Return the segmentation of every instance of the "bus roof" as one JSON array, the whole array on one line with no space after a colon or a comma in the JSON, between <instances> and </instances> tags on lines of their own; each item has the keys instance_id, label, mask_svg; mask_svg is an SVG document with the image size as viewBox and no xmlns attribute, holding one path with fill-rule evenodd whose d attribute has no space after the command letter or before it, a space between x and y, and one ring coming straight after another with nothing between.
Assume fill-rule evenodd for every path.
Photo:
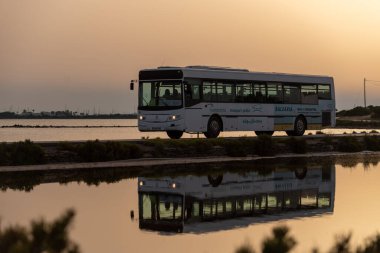
<instances>
[{"instance_id":1,"label":"bus roof","mask_svg":"<svg viewBox=\"0 0 380 253\"><path fill-rule=\"evenodd\" d=\"M183 73L183 77L192 78L218 79L233 80L249 80L262 81L285 82L315 83L320 83L333 84L333 78L329 76L314 75L294 74L284 73L266 72L262 72L250 71L246 69L240 69L225 67L201 66L171 67L173 66L163 66L155 69L145 69L140 72L149 71L167 71L169 70L180 71Z\"/></svg>"}]
</instances>

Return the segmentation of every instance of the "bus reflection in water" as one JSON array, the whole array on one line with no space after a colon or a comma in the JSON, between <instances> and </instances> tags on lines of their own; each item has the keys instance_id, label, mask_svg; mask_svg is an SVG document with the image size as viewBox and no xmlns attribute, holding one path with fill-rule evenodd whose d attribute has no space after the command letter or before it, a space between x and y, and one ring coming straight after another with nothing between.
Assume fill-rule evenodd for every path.
<instances>
[{"instance_id":1,"label":"bus reflection in water","mask_svg":"<svg viewBox=\"0 0 380 253\"><path fill-rule=\"evenodd\" d=\"M311 166L307 168L287 169L277 169L265 175L261 175L258 171L248 172L243 175L228 173L222 175L196 176L189 176L173 178L167 177L157 179L145 178L138 178L139 210L139 228L157 231L186 232L205 232L250 225L255 223L327 214L333 212L335 187L335 165L328 165L327 167ZM227 224L221 220L231 219ZM238 219L242 217L252 217L249 219ZM219 221L212 223L207 221Z\"/></svg>"}]
</instances>

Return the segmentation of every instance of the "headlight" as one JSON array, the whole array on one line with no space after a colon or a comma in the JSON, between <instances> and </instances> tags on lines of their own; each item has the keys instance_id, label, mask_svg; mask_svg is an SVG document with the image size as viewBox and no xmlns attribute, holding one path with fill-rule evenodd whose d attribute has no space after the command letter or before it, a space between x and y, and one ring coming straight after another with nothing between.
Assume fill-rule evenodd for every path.
<instances>
[{"instance_id":1,"label":"headlight","mask_svg":"<svg viewBox=\"0 0 380 253\"><path fill-rule=\"evenodd\" d=\"M144 120L146 118L144 116L140 115L139 115L138 119L140 120Z\"/></svg>"},{"instance_id":2,"label":"headlight","mask_svg":"<svg viewBox=\"0 0 380 253\"><path fill-rule=\"evenodd\" d=\"M172 183L171 186L174 190L177 186L176 183Z\"/></svg>"},{"instance_id":3,"label":"headlight","mask_svg":"<svg viewBox=\"0 0 380 253\"><path fill-rule=\"evenodd\" d=\"M144 182L142 181L140 181L139 184L140 187L144 185Z\"/></svg>"},{"instance_id":4,"label":"headlight","mask_svg":"<svg viewBox=\"0 0 380 253\"><path fill-rule=\"evenodd\" d=\"M169 115L169 120L173 120L172 121L176 120L180 118L180 116L176 115L171 115L170 117Z\"/></svg>"}]
</instances>

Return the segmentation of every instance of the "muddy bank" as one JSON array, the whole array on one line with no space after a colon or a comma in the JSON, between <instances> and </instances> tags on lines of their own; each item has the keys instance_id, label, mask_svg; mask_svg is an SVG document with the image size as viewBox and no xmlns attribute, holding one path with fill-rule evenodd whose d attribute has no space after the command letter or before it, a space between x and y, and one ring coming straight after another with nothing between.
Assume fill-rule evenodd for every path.
<instances>
[{"instance_id":1,"label":"muddy bank","mask_svg":"<svg viewBox=\"0 0 380 253\"><path fill-rule=\"evenodd\" d=\"M136 159L163 158L180 158L207 157L254 157L275 156L289 154L309 154L331 152L342 152L351 153L365 151L380 151L380 136L376 134L368 134L364 135L348 135L334 136L326 135L295 137L273 137L267 136L232 138L204 139L185 139L177 140L163 139L128 141L102 141L72 142L41 143L37 144L29 141L14 143L4 143L0 144L0 166L15 166L39 164L68 164L89 163L111 161L119 161L123 160L123 164L130 162L133 163Z\"/></svg>"}]
</instances>

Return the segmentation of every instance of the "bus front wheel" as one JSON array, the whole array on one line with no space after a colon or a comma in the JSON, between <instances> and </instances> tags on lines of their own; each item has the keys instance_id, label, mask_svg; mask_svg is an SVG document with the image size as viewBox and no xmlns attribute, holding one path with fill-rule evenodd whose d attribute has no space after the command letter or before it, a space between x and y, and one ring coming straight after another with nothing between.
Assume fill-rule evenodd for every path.
<instances>
[{"instance_id":1,"label":"bus front wheel","mask_svg":"<svg viewBox=\"0 0 380 253\"><path fill-rule=\"evenodd\" d=\"M301 136L305 134L307 124L305 118L301 116L299 116L298 118L297 116L294 126L294 130L290 131L286 131L286 132L288 136Z\"/></svg>"},{"instance_id":2,"label":"bus front wheel","mask_svg":"<svg viewBox=\"0 0 380 253\"><path fill-rule=\"evenodd\" d=\"M258 136L267 135L268 136L272 136L274 133L274 131L255 131L255 134Z\"/></svg>"},{"instance_id":3,"label":"bus front wheel","mask_svg":"<svg viewBox=\"0 0 380 253\"><path fill-rule=\"evenodd\" d=\"M204 133L205 137L210 138L217 138L220 133L222 129L222 124L219 118L215 116L211 117L208 123L207 128L207 132Z\"/></svg>"},{"instance_id":4,"label":"bus front wheel","mask_svg":"<svg viewBox=\"0 0 380 253\"><path fill-rule=\"evenodd\" d=\"M183 133L182 131L174 130L170 130L172 131L167 131L167 135L168 135L170 139L178 139L182 137Z\"/></svg>"}]
</instances>

